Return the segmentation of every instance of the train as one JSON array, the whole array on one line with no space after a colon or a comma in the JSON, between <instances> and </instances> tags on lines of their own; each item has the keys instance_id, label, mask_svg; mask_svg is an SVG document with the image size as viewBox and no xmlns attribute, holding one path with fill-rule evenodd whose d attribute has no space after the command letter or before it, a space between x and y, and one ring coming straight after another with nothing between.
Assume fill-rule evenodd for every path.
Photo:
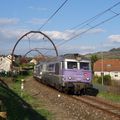
<instances>
[{"instance_id":1,"label":"train","mask_svg":"<svg viewBox=\"0 0 120 120\"><path fill-rule=\"evenodd\" d=\"M64 56L61 56L54 59L52 58L51 60L40 62L34 66L34 78L40 81L45 84L57 89L58 90L62 92L76 94L85 94L93 88L92 82L92 78L91 61L89 59L83 58L78 55L73 57L68 58Z\"/></svg>"}]
</instances>

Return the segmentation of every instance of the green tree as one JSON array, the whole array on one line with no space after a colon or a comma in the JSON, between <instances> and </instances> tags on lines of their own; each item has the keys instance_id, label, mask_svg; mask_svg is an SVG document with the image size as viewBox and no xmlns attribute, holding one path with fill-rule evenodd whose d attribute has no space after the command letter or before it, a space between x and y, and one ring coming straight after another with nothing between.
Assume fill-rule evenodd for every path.
<instances>
[{"instance_id":1,"label":"green tree","mask_svg":"<svg viewBox=\"0 0 120 120\"><path fill-rule=\"evenodd\" d=\"M93 69L94 63L98 60L98 56L96 54L92 54L94 55L91 55L90 60L91 58L91 67L93 73Z\"/></svg>"},{"instance_id":2,"label":"green tree","mask_svg":"<svg viewBox=\"0 0 120 120\"><path fill-rule=\"evenodd\" d=\"M106 85L111 85L112 80L111 82L111 76L109 75L104 75L103 78L103 84ZM101 76L97 78L97 83L102 84L102 77Z\"/></svg>"}]
</instances>

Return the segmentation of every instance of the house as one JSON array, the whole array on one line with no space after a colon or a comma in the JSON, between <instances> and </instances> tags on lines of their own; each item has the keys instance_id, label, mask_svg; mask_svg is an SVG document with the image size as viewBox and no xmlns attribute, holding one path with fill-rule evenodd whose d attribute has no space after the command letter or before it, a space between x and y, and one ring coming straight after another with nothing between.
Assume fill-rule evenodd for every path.
<instances>
[{"instance_id":1,"label":"house","mask_svg":"<svg viewBox=\"0 0 120 120\"><path fill-rule=\"evenodd\" d=\"M11 61L12 63L11 59L12 57L13 56L9 55L6 57L0 57L0 72L4 71L9 72L11 69ZM13 59L13 61L14 61L14 60Z\"/></svg>"},{"instance_id":2,"label":"house","mask_svg":"<svg viewBox=\"0 0 120 120\"><path fill-rule=\"evenodd\" d=\"M30 63L37 64L37 60L36 59L32 59L30 62Z\"/></svg>"},{"instance_id":3,"label":"house","mask_svg":"<svg viewBox=\"0 0 120 120\"><path fill-rule=\"evenodd\" d=\"M120 59L104 59L102 60L103 59L96 61L94 64L94 69L93 67L94 71L94 75L101 76L102 74L105 75L110 75L111 77L111 79L118 80L120 80Z\"/></svg>"}]
</instances>

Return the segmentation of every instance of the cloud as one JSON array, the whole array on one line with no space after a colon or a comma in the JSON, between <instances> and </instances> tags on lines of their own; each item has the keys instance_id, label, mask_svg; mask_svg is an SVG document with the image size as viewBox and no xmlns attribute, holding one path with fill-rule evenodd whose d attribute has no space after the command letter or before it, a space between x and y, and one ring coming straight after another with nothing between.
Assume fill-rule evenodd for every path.
<instances>
[{"instance_id":1,"label":"cloud","mask_svg":"<svg viewBox=\"0 0 120 120\"><path fill-rule=\"evenodd\" d=\"M82 50L85 51L83 50L87 51L91 51L95 50L95 47L93 46L85 45L87 46L81 45L77 46L71 46L70 48L70 45L67 49L69 48L70 49L75 50L73 49Z\"/></svg>"},{"instance_id":2,"label":"cloud","mask_svg":"<svg viewBox=\"0 0 120 120\"><path fill-rule=\"evenodd\" d=\"M78 37L83 34L83 32L86 30L84 29L80 29L82 30L79 30L75 31L77 30L72 30L58 31L44 31L45 33L53 39L55 39L58 40L56 39L61 40L67 40L72 39ZM90 31L85 34L94 34L104 32L104 30L100 29L94 29Z\"/></svg>"},{"instance_id":3,"label":"cloud","mask_svg":"<svg viewBox=\"0 0 120 120\"><path fill-rule=\"evenodd\" d=\"M47 8L43 7L30 6L27 8L37 11L47 11Z\"/></svg>"},{"instance_id":4,"label":"cloud","mask_svg":"<svg viewBox=\"0 0 120 120\"><path fill-rule=\"evenodd\" d=\"M12 48L16 41L22 36L26 33L30 31L27 29L11 29L5 28L7 29L0 28L0 43L2 46L6 46L6 48ZM83 31L83 30L76 31L72 30L59 31L55 30L57 31L41 31L50 37L53 41L54 43L54 40L60 40L59 42L63 40L68 40L72 37L73 37ZM75 52L84 53L84 54L86 53L95 51L97 49L93 46L85 45L80 45L76 44L78 45L69 45L63 49L63 46L59 48L59 47L57 48L61 50L60 51L64 53L64 51L69 52ZM38 45L44 47L42 46L48 47L46 46L50 44L45 44L45 42L41 43L43 42L36 44L37 40L38 42L42 39L43 41L43 35L39 34L29 34L28 36L23 38L23 39L28 40L29 37L31 40L32 47L36 47ZM25 41L22 46L23 47L22 49L26 48L26 45L27 47L28 45L29 47L28 42L27 40L27 45L25 43ZM100 30L95 29L97 30L95 30L92 32L88 34L94 34ZM57 46L57 41L55 41L56 43ZM34 41L35 39L36 41L35 43ZM102 32L101 29L100 31Z\"/></svg>"},{"instance_id":5,"label":"cloud","mask_svg":"<svg viewBox=\"0 0 120 120\"><path fill-rule=\"evenodd\" d=\"M105 32L105 30L101 29L93 29L87 32L91 34L92 32L92 34L101 33Z\"/></svg>"},{"instance_id":6,"label":"cloud","mask_svg":"<svg viewBox=\"0 0 120 120\"><path fill-rule=\"evenodd\" d=\"M74 45L67 45L67 47L63 46L58 48L60 53L62 54L65 53L63 54L68 53L78 53L82 54L91 53L95 51L96 49L96 47L95 46L85 45L78 45L80 46L76 45L72 46ZM64 49L63 50L63 48L64 48Z\"/></svg>"},{"instance_id":7,"label":"cloud","mask_svg":"<svg viewBox=\"0 0 120 120\"><path fill-rule=\"evenodd\" d=\"M48 19L42 19L34 18L27 23L30 23L36 25L46 23L44 22Z\"/></svg>"},{"instance_id":8,"label":"cloud","mask_svg":"<svg viewBox=\"0 0 120 120\"><path fill-rule=\"evenodd\" d=\"M110 35L108 38L110 42L119 43L120 43L120 35Z\"/></svg>"},{"instance_id":9,"label":"cloud","mask_svg":"<svg viewBox=\"0 0 120 120\"><path fill-rule=\"evenodd\" d=\"M6 39L17 38L22 36L23 35L28 31L24 29L13 30L15 29L4 29L0 28L0 37L3 36L5 40Z\"/></svg>"},{"instance_id":10,"label":"cloud","mask_svg":"<svg viewBox=\"0 0 120 120\"><path fill-rule=\"evenodd\" d=\"M80 46L80 49L83 50L92 51L90 50L95 50L95 47L93 46Z\"/></svg>"},{"instance_id":11,"label":"cloud","mask_svg":"<svg viewBox=\"0 0 120 120\"><path fill-rule=\"evenodd\" d=\"M83 30L76 31L72 30L67 30L63 31L41 31L44 33L50 38L53 40L68 40L81 33ZM9 38L18 38L25 34L26 33L30 31L26 29L4 29L0 28L0 35L5 36L3 37L8 39ZM31 39L40 40L38 39L43 39L43 35L39 34L35 34L33 35L29 34L28 37L30 37ZM92 32L88 34L94 34L99 31L99 32L101 31L102 33L102 30L96 29L92 31L90 31Z\"/></svg>"},{"instance_id":12,"label":"cloud","mask_svg":"<svg viewBox=\"0 0 120 120\"><path fill-rule=\"evenodd\" d=\"M17 24L19 21L19 19L15 18L0 18L0 25L10 25Z\"/></svg>"}]
</instances>

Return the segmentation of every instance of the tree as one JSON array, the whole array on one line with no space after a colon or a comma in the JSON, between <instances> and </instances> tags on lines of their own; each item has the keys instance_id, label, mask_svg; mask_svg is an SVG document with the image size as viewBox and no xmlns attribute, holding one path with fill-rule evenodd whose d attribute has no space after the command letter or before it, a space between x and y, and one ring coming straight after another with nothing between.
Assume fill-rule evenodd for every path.
<instances>
[{"instance_id":1,"label":"tree","mask_svg":"<svg viewBox=\"0 0 120 120\"><path fill-rule=\"evenodd\" d=\"M90 60L91 58L91 67L93 73L93 69L94 63L98 60L98 56L96 54L92 54L94 55L91 55Z\"/></svg>"}]
</instances>

